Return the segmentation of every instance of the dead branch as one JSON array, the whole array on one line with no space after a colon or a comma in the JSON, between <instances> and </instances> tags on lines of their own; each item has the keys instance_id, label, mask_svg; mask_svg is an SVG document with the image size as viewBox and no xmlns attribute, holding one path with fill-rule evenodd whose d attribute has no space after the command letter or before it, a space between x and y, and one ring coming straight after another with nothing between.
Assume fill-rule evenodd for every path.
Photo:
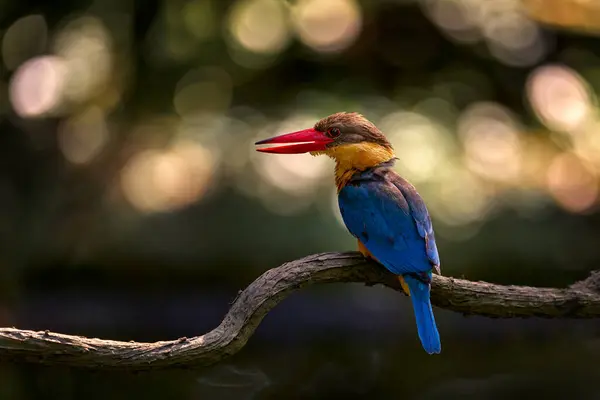
<instances>
[{"instance_id":1,"label":"dead branch","mask_svg":"<svg viewBox=\"0 0 600 400\"><path fill-rule=\"evenodd\" d=\"M401 291L397 278L377 264L365 260L358 252L343 253L326 253L313 255L287 263L266 272L240 293L219 326L202 336L150 343L116 341L61 334L45 331L31 331L12 328L0 328L0 358L11 361L93 368L139 370L180 367L198 367L214 364L236 353L244 346L266 314L293 291L312 284L350 282L364 283L369 286L379 284ZM590 277L567 288L541 288L499 285L434 275L432 294L432 302L435 306L464 314L503 318L516 317L578 318L592 318L600 316L600 273L593 273Z\"/></svg>"}]
</instances>

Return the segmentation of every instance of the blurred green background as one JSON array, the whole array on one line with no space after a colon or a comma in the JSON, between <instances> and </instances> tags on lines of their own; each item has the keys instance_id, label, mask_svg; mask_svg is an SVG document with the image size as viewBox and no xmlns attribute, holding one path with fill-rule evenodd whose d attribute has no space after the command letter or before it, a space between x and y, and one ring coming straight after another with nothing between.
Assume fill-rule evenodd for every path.
<instances>
[{"instance_id":1,"label":"blurred green background","mask_svg":"<svg viewBox=\"0 0 600 400\"><path fill-rule=\"evenodd\" d=\"M315 252L355 250L355 241L344 229L337 209L331 160L303 155L281 157L255 153L255 140L312 126L316 120L336 111L360 111L389 136L399 156L398 171L417 186L433 216L444 275L512 284L564 286L583 278L600 264L599 239L600 116L596 97L600 90L600 5L597 1L542 0L118 0L0 0L0 325L123 340L155 341L199 335L217 326L237 292L267 269ZM600 353L598 321L494 320L435 310L443 345L443 355L429 358L419 346L409 301L391 290L346 284L311 288L295 293L270 313L244 350L221 364L204 370L129 374L0 363L0 399L256 399L341 398L421 399L530 397L600 399L598 360Z\"/></svg>"}]
</instances>

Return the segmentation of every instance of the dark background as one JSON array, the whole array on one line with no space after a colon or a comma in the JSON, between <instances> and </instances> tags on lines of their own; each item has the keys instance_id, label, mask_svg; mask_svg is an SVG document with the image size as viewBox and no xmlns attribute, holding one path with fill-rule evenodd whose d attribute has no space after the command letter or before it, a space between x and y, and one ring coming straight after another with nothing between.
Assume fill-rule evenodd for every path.
<instances>
[{"instance_id":1,"label":"dark background","mask_svg":"<svg viewBox=\"0 0 600 400\"><path fill-rule=\"evenodd\" d=\"M255 153L252 144L256 139L312 126L316 120L336 111L361 111L388 135L399 155L398 171L416 185L432 212L444 275L503 283L562 287L585 277L600 264L598 198L600 139L596 94L600 88L600 8L593 2L563 1L402 0L280 0L17 1L0 0L1 64L0 90L0 325L122 340L155 341L202 334L217 326L237 292L267 269L315 252L355 250L355 242L342 226L335 203L331 161L306 155L283 157ZM412 398L418 399L530 397L600 399L598 359L600 354L598 321L538 320L494 320L435 310L443 345L442 356L428 357L419 345L408 299L384 288L341 284L299 290L272 311L242 351L217 366L202 370L135 374L0 363L0 399L163 399Z\"/></svg>"}]
</instances>

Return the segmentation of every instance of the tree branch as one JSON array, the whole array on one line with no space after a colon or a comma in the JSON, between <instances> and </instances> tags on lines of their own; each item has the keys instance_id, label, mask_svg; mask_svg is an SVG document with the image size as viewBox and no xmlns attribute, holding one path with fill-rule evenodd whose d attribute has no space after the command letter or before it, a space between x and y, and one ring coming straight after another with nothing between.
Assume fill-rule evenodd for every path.
<instances>
[{"instance_id":1,"label":"tree branch","mask_svg":"<svg viewBox=\"0 0 600 400\"><path fill-rule=\"evenodd\" d=\"M239 294L220 325L210 332L198 337L151 343L113 341L47 332L41 332L4 328L0 328L0 357L5 360L95 368L139 370L174 367L196 367L214 364L238 352L245 344L266 314L292 292L306 286L319 283L350 282L362 282L369 286L379 284L401 291L398 279L381 266L365 260L359 253L328 253L313 255L287 263L266 272ZM600 316L600 273L593 273L590 277L565 289L542 288L497 285L434 275L432 293L432 302L435 306L462 313L506 318L511 317L592 318Z\"/></svg>"}]
</instances>

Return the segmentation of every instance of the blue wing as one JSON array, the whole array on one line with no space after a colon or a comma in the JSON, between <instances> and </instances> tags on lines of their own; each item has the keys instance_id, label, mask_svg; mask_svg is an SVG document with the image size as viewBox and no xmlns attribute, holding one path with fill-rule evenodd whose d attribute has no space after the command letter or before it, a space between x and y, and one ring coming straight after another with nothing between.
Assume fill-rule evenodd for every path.
<instances>
[{"instance_id":1,"label":"blue wing","mask_svg":"<svg viewBox=\"0 0 600 400\"><path fill-rule=\"evenodd\" d=\"M430 218L424 203L414 188L406 181L389 169L385 174L374 170L363 174L350 182L340 192L338 198L341 214L346 226L385 267L395 274L421 273L430 271L434 268L439 271L439 258Z\"/></svg>"},{"instance_id":2,"label":"blue wing","mask_svg":"<svg viewBox=\"0 0 600 400\"><path fill-rule=\"evenodd\" d=\"M394 172L390 171L386 176L395 187L401 192L410 208L410 212L414 220L420 237L424 240L427 256L433 268L440 274L440 261L434 234L433 227L430 216L423 200L413 186Z\"/></svg>"}]
</instances>

